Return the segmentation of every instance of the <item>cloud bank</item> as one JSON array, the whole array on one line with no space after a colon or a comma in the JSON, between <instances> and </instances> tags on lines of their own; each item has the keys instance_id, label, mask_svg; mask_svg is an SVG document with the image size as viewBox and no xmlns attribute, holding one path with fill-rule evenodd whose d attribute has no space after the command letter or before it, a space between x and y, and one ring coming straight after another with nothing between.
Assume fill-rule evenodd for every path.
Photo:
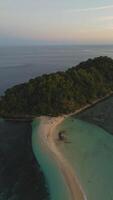
<instances>
[{"instance_id":1,"label":"cloud bank","mask_svg":"<svg viewBox=\"0 0 113 200\"><path fill-rule=\"evenodd\" d=\"M83 12L94 11L98 11L102 10L111 9L113 8L113 5L107 5L107 6L93 7L88 8L76 9L66 10L69 12Z\"/></svg>"}]
</instances>

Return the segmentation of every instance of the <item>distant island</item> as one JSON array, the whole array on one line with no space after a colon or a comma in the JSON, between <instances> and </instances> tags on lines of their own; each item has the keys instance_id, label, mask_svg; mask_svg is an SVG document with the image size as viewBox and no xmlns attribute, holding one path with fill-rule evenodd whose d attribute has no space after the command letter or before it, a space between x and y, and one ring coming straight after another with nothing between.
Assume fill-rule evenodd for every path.
<instances>
[{"instance_id":1,"label":"distant island","mask_svg":"<svg viewBox=\"0 0 113 200\"><path fill-rule=\"evenodd\" d=\"M58 72L49 74L45 74L36 78L30 80L26 83L17 85L11 88L6 90L5 94L0 99L0 116L6 118L34 118L32 117L43 115L56 116L64 114L68 114L77 110L100 99L110 95L113 91L113 59L106 57L98 57L93 59L89 59L85 62L83 62L76 66L71 68L64 72Z\"/></svg>"}]
</instances>

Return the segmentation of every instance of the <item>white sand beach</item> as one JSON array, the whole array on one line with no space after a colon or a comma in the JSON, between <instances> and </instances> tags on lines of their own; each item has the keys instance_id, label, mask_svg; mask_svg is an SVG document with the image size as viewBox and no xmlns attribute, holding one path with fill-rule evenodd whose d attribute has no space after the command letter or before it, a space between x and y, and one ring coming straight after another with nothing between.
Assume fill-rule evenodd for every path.
<instances>
[{"instance_id":1,"label":"white sand beach","mask_svg":"<svg viewBox=\"0 0 113 200\"><path fill-rule=\"evenodd\" d=\"M64 120L65 116L62 116L58 117L40 117L41 122L39 128L38 132L41 134L41 138L43 141L45 147L51 152L61 171L63 175L65 181L69 189L70 193L70 200L85 200L87 199L85 194L77 177L76 173L73 169L69 162L66 159L62 153L58 148L58 145L56 145L55 135L56 131L55 131L57 126ZM38 119L39 121L39 118Z\"/></svg>"}]
</instances>

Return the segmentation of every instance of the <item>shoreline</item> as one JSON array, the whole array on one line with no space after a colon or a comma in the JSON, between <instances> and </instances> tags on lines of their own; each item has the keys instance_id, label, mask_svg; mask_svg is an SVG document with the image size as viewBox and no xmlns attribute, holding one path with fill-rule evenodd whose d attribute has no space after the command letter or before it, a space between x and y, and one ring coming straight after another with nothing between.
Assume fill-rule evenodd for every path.
<instances>
[{"instance_id":1,"label":"shoreline","mask_svg":"<svg viewBox=\"0 0 113 200\"><path fill-rule=\"evenodd\" d=\"M113 92L111 92L111 93L106 95L106 96L99 98L96 100L90 103L85 105L79 109L75 110L76 111L66 115L67 116L72 116L80 113L87 110L88 109L92 108L93 107L99 103L103 102L104 101L113 96Z\"/></svg>"},{"instance_id":2,"label":"shoreline","mask_svg":"<svg viewBox=\"0 0 113 200\"><path fill-rule=\"evenodd\" d=\"M109 98L113 96L113 91L112 91L106 95L95 100L90 103L89 103L85 105L81 106L81 108L79 108L72 112L68 113L60 113L57 115L48 114L47 116L49 117L53 117L66 116L70 116L75 115L90 108L91 108L97 104L103 101L104 101ZM29 122L34 121L32 120L38 117L39 119L41 115L42 117L41 113L40 115L24 115L26 116L22 115L23 116L19 115L11 116L12 117L6 116L1 116L0 114L0 118L2 118L7 121L22 122Z\"/></svg>"},{"instance_id":3,"label":"shoreline","mask_svg":"<svg viewBox=\"0 0 113 200\"><path fill-rule=\"evenodd\" d=\"M65 116L55 117L47 117L43 116L39 118L36 118L41 120L39 128L38 132L39 131L41 135L41 139L42 139L45 147L45 144L47 149L48 147L49 152L50 152L57 163L58 166L61 171L61 172L68 187L70 192L70 200L87 200L86 196L82 188L81 184L80 184L75 172L74 171L72 167L69 163L65 158L61 151L57 148L55 139L56 131L57 126L61 124L65 118L69 116L70 115L63 115Z\"/></svg>"}]
</instances>

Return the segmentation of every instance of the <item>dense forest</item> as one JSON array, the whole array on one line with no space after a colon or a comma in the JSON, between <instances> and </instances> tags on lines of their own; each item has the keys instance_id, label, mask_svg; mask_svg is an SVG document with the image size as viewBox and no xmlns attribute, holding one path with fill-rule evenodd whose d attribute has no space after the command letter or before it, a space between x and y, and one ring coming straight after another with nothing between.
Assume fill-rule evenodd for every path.
<instances>
[{"instance_id":1,"label":"dense forest","mask_svg":"<svg viewBox=\"0 0 113 200\"><path fill-rule=\"evenodd\" d=\"M17 85L7 90L0 100L0 115L3 117L23 117L43 115L50 115L55 116L61 114L68 113L72 112L81 107L91 103L99 98L103 97L113 91L113 59L106 57L98 57L93 59L89 59L85 62L83 62L76 66L71 68L64 72L59 72L48 74L43 75L31 80L27 83Z\"/></svg>"}]
</instances>

